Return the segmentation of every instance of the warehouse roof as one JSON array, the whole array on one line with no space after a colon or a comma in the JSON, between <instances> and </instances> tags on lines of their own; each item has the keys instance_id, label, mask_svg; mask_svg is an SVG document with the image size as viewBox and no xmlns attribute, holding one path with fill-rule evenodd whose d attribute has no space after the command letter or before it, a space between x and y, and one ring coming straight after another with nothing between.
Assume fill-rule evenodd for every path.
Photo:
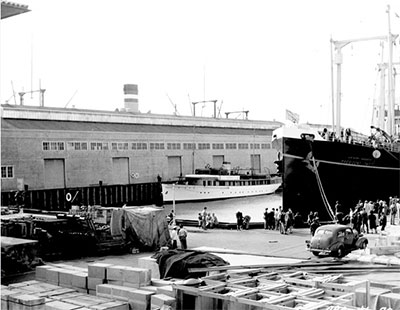
<instances>
[{"instance_id":1,"label":"warehouse roof","mask_svg":"<svg viewBox=\"0 0 400 310\"><path fill-rule=\"evenodd\" d=\"M152 133L157 133L202 134L244 135L271 135L272 130L266 129L225 128L217 127L184 126L170 125L133 124L121 123L87 122L71 121L49 120L12 119L3 118L1 124L1 130L32 130L55 131L107 132L122 132L129 133L133 132Z\"/></svg>"},{"instance_id":2,"label":"warehouse roof","mask_svg":"<svg viewBox=\"0 0 400 310\"><path fill-rule=\"evenodd\" d=\"M49 121L49 120L58 121L71 121L92 123L131 124L155 125L183 126L189 127L226 128L247 129L273 130L282 126L283 124L277 121L247 120L203 117L167 115L163 114L141 113L137 113L114 111L88 110L30 106L13 105L6 104L1 106L1 110L2 118L7 119L17 119Z\"/></svg>"}]
</instances>

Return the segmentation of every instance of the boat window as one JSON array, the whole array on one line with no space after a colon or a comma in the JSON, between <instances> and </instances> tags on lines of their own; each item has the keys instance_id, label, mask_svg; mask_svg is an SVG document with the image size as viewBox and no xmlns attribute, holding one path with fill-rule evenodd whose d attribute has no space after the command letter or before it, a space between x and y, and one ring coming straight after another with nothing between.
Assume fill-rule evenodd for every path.
<instances>
[{"instance_id":1,"label":"boat window","mask_svg":"<svg viewBox=\"0 0 400 310\"><path fill-rule=\"evenodd\" d=\"M224 186L225 185L225 181L221 181L218 183L222 186Z\"/></svg>"},{"instance_id":2,"label":"boat window","mask_svg":"<svg viewBox=\"0 0 400 310\"><path fill-rule=\"evenodd\" d=\"M206 186L207 185L207 181L203 181L203 186Z\"/></svg>"}]
</instances>

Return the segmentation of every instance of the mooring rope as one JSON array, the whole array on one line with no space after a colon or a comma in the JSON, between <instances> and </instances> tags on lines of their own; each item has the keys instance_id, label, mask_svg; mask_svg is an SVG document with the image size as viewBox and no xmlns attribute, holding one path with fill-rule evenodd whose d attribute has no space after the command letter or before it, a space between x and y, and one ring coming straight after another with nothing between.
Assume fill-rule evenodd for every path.
<instances>
[{"instance_id":1,"label":"mooring rope","mask_svg":"<svg viewBox=\"0 0 400 310\"><path fill-rule=\"evenodd\" d=\"M325 207L328 212L328 213L332 220L334 220L335 217L332 209L327 198L324 190L322 184L318 171L317 166L315 160L315 159L312 155L311 159L312 158L314 169L317 181L318 187L320 191L321 196Z\"/></svg>"}]
</instances>

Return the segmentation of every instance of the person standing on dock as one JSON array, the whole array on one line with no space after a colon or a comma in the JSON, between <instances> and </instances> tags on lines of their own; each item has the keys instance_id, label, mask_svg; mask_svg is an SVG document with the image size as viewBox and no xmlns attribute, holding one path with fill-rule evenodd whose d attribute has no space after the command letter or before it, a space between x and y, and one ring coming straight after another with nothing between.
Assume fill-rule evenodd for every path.
<instances>
[{"instance_id":1,"label":"person standing on dock","mask_svg":"<svg viewBox=\"0 0 400 310\"><path fill-rule=\"evenodd\" d=\"M381 232L384 231L387 223L387 217L385 213L383 212L381 212L379 220L379 223L381 227Z\"/></svg>"},{"instance_id":2,"label":"person standing on dock","mask_svg":"<svg viewBox=\"0 0 400 310\"><path fill-rule=\"evenodd\" d=\"M202 228L202 222L203 224L202 216L201 212L199 213L198 214L198 227L199 229Z\"/></svg>"},{"instance_id":3,"label":"person standing on dock","mask_svg":"<svg viewBox=\"0 0 400 310\"><path fill-rule=\"evenodd\" d=\"M285 211L281 209L280 214L279 223L280 233L283 234L287 234L286 231L286 215Z\"/></svg>"},{"instance_id":4,"label":"person standing on dock","mask_svg":"<svg viewBox=\"0 0 400 310\"><path fill-rule=\"evenodd\" d=\"M207 207L204 207L203 211L201 212L202 220L202 225L201 225L204 230L208 229L207 228L206 225L207 211Z\"/></svg>"},{"instance_id":5,"label":"person standing on dock","mask_svg":"<svg viewBox=\"0 0 400 310\"><path fill-rule=\"evenodd\" d=\"M275 226L275 208L271 208L273 209L269 212L268 217L268 223L269 227L267 227L271 230L274 230Z\"/></svg>"},{"instance_id":6,"label":"person standing on dock","mask_svg":"<svg viewBox=\"0 0 400 310\"><path fill-rule=\"evenodd\" d=\"M369 216L368 214L369 226L372 233L377 233L376 217L373 211L374 210L371 210Z\"/></svg>"},{"instance_id":7,"label":"person standing on dock","mask_svg":"<svg viewBox=\"0 0 400 310\"><path fill-rule=\"evenodd\" d=\"M286 232L290 233L290 235L293 231L294 217L294 215L291 209L289 208L287 212L285 217L286 225Z\"/></svg>"},{"instance_id":8,"label":"person standing on dock","mask_svg":"<svg viewBox=\"0 0 400 310\"><path fill-rule=\"evenodd\" d=\"M178 232L178 236L181 244L181 249L187 249L187 234L188 236L187 230L182 226L184 225L180 224L180 228Z\"/></svg>"},{"instance_id":9,"label":"person standing on dock","mask_svg":"<svg viewBox=\"0 0 400 310\"><path fill-rule=\"evenodd\" d=\"M178 227L176 226L174 226L173 230L171 232L172 248L173 249L177 249L178 245L178 230L177 232Z\"/></svg>"},{"instance_id":10,"label":"person standing on dock","mask_svg":"<svg viewBox=\"0 0 400 310\"><path fill-rule=\"evenodd\" d=\"M265 210L263 214L264 222L264 227L265 231L267 229L269 229L269 215L268 208L265 208Z\"/></svg>"},{"instance_id":11,"label":"person standing on dock","mask_svg":"<svg viewBox=\"0 0 400 310\"><path fill-rule=\"evenodd\" d=\"M314 236L316 230L320 225L318 212L314 212L312 222L310 226L311 237L312 236Z\"/></svg>"},{"instance_id":12,"label":"person standing on dock","mask_svg":"<svg viewBox=\"0 0 400 310\"><path fill-rule=\"evenodd\" d=\"M274 216L275 222L275 230L279 230L280 216L281 210L281 206L279 206L279 208L275 210Z\"/></svg>"},{"instance_id":13,"label":"person standing on dock","mask_svg":"<svg viewBox=\"0 0 400 310\"><path fill-rule=\"evenodd\" d=\"M243 215L241 211L239 209L236 214L237 224L237 228L238 232L240 230L242 230L243 222Z\"/></svg>"},{"instance_id":14,"label":"person standing on dock","mask_svg":"<svg viewBox=\"0 0 400 310\"><path fill-rule=\"evenodd\" d=\"M174 211L175 210L171 210L168 216L167 215L167 220L169 225L173 225L174 223L175 216Z\"/></svg>"},{"instance_id":15,"label":"person standing on dock","mask_svg":"<svg viewBox=\"0 0 400 310\"><path fill-rule=\"evenodd\" d=\"M394 199L390 199L390 223L391 225L395 225L395 220L397 212L397 208L396 203Z\"/></svg>"}]
</instances>

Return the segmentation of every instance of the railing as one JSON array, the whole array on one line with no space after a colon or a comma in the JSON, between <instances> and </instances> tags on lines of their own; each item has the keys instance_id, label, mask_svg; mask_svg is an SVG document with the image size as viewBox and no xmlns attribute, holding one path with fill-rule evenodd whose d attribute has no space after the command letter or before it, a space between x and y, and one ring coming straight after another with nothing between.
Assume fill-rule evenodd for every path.
<instances>
[{"instance_id":1,"label":"railing","mask_svg":"<svg viewBox=\"0 0 400 310\"><path fill-rule=\"evenodd\" d=\"M400 143L380 142L368 138L353 136L346 141L346 138L342 139L339 139L334 136L328 135L328 136L325 141L345 143L356 145L360 145L378 149L383 149L394 152L400 152ZM324 138L322 134L321 137L323 137Z\"/></svg>"},{"instance_id":2,"label":"railing","mask_svg":"<svg viewBox=\"0 0 400 310\"><path fill-rule=\"evenodd\" d=\"M144 183L140 184L112 185L102 185L74 188L45 189L41 190L30 190L19 192L17 196L15 191L5 192L1 192L1 206L14 206L18 205L19 207L51 211L68 211L72 205L99 205L107 207L120 207L125 204L130 205L152 205L150 204L162 205L161 187L161 183Z\"/></svg>"}]
</instances>

